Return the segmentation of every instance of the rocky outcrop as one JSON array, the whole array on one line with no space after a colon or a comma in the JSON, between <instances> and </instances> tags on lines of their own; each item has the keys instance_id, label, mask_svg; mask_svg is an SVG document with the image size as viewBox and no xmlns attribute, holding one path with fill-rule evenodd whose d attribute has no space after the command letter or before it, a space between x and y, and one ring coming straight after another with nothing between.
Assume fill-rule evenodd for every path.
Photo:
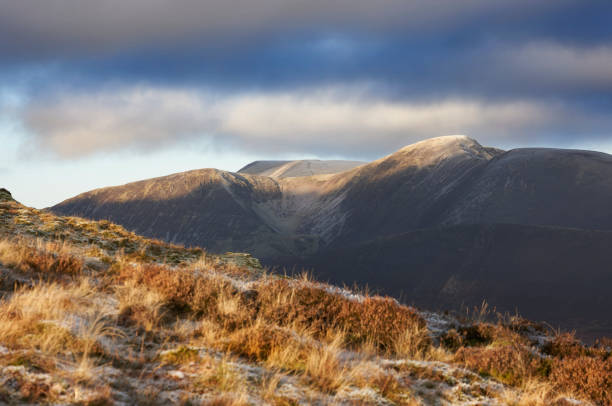
<instances>
[{"instance_id":1,"label":"rocky outcrop","mask_svg":"<svg viewBox=\"0 0 612 406\"><path fill-rule=\"evenodd\" d=\"M8 190L4 188L0 188L0 201L10 201L14 200L11 194Z\"/></svg>"}]
</instances>

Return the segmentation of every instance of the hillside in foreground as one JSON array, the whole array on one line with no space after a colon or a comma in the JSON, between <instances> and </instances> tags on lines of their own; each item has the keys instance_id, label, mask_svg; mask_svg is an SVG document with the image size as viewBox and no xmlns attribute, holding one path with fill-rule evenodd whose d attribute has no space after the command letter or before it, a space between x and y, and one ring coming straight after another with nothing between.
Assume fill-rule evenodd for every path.
<instances>
[{"instance_id":1,"label":"hillside in foreground","mask_svg":"<svg viewBox=\"0 0 612 406\"><path fill-rule=\"evenodd\" d=\"M454 315L423 312L392 299L323 284L306 277L294 278L269 274L248 254L213 255L200 248L187 248L141 237L109 222L59 216L22 206L4 189L0 189L0 404L40 403L105 405L112 404L308 405L312 404L367 405L609 405L612 401L612 362L610 341L587 347L569 334L558 332L515 315L492 314L484 304L478 310Z\"/></svg>"}]
</instances>

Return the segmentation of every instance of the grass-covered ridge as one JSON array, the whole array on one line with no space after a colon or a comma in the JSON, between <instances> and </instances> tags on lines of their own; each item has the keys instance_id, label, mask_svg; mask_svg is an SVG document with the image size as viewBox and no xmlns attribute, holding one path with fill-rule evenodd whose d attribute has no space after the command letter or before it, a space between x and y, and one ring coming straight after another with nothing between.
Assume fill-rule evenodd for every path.
<instances>
[{"instance_id":1,"label":"grass-covered ridge","mask_svg":"<svg viewBox=\"0 0 612 406\"><path fill-rule=\"evenodd\" d=\"M240 254L212 255L199 248L186 248L140 237L114 224L62 217L22 206L0 190L0 403L146 404L279 405L308 404L396 404L409 405L460 404L567 405L577 403L606 405L611 403L612 367L609 343L587 348L568 334L558 334L517 317L500 317L496 323L484 322L484 313L465 319L421 312L389 298L372 296L320 283L307 277L291 278L266 273L253 258Z\"/></svg>"}]
</instances>

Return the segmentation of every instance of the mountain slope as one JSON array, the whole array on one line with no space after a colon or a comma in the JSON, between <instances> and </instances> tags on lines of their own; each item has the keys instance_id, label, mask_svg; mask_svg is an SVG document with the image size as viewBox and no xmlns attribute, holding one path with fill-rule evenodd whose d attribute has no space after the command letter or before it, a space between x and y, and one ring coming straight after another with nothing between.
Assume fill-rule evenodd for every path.
<instances>
[{"instance_id":1,"label":"mountain slope","mask_svg":"<svg viewBox=\"0 0 612 406\"><path fill-rule=\"evenodd\" d=\"M605 154L582 151L543 149L522 149L505 152L484 147L464 136L432 138L410 146L380 160L339 173L299 177L271 177L204 169L85 193L54 206L52 210L61 214L76 214L88 217L111 219L145 234L180 242L201 244L216 249L250 248L262 257L271 257L275 253L300 254L290 243L286 248L273 236L278 235L285 239L310 239L305 248L310 253L314 244L321 248L331 244L353 243L416 229L457 224L504 223L612 230L612 214L607 208L612 199L612 157ZM274 249L250 246L259 235L269 238ZM273 172L286 169L286 164L267 168ZM291 161L291 165L307 161ZM148 216L136 216L144 211Z\"/></svg>"},{"instance_id":2,"label":"mountain slope","mask_svg":"<svg viewBox=\"0 0 612 406\"><path fill-rule=\"evenodd\" d=\"M416 230L328 250L302 265L317 270L318 277L339 284L366 284L382 293L402 298L410 303L435 310L453 309L460 305L470 308L485 301L503 311L513 312L517 310L524 316L534 320L542 320L569 329L577 329L582 337L590 340L603 336L612 336L612 322L609 311L612 306L612 273L609 265L612 261L612 231L600 231L507 224L480 225L474 224Z\"/></svg>"},{"instance_id":3,"label":"mountain slope","mask_svg":"<svg viewBox=\"0 0 612 406\"><path fill-rule=\"evenodd\" d=\"M485 147L464 135L429 139L409 146L376 161L341 172L298 177L282 175L296 163L254 164L251 170L276 172L275 177L203 169L86 193L51 208L56 213L112 220L143 234L175 242L205 246L214 252L249 251L269 265L295 268L310 267L335 281L367 283L392 294L409 291L415 303L432 307L479 303L484 297L504 311L517 309L535 318L552 320L553 303L562 303L571 293L581 304L567 326L581 329L590 323L602 323L602 314L586 310L591 306L591 287L612 297L608 276L610 259L606 246L612 226L612 156L588 151L548 149L521 149L506 151ZM452 278L479 280L478 289L455 296L442 295L442 287ZM522 295L523 287L533 283L532 293L553 291L548 308ZM505 292L493 288L514 270L523 276ZM414 284L419 275L437 275L430 284ZM600 281L603 287L581 283L582 279ZM563 285L553 289L545 281L562 281ZM570 276L558 279L553 276L556 269ZM381 254L389 266L381 266ZM557 318L569 321L570 316Z\"/></svg>"},{"instance_id":4,"label":"mountain slope","mask_svg":"<svg viewBox=\"0 0 612 406\"><path fill-rule=\"evenodd\" d=\"M328 200L341 199L338 210L347 215L335 237L337 244L366 240L379 236L436 225L437 212L445 209L453 204L454 193L473 179L473 175L486 165L500 151L483 147L472 139L462 136L449 136L436 138L420 142L404 148L386 157L348 172L336 175L329 182L328 192L324 198Z\"/></svg>"},{"instance_id":5,"label":"mountain slope","mask_svg":"<svg viewBox=\"0 0 612 406\"><path fill-rule=\"evenodd\" d=\"M443 223L459 224L466 223L506 223L571 227L575 228L608 230L612 229L612 213L609 209L612 199L612 156L602 153L588 151L536 148L532 149L516 149L497 156L489 162L484 171L472 180L469 187L445 215Z\"/></svg>"},{"instance_id":6,"label":"mountain slope","mask_svg":"<svg viewBox=\"0 0 612 406\"><path fill-rule=\"evenodd\" d=\"M277 198L281 194L277 182L269 178L235 174L213 169L202 169L148 180L111 188L98 189L70 199L55 207L53 211L62 214L73 214L96 219L109 219L145 235L170 241L205 246L212 251L245 251L242 247L251 249L261 236L273 241L277 236L273 229L260 219L253 210L252 205L258 202ZM262 250L253 249L259 253L266 253L266 248Z\"/></svg>"}]
</instances>

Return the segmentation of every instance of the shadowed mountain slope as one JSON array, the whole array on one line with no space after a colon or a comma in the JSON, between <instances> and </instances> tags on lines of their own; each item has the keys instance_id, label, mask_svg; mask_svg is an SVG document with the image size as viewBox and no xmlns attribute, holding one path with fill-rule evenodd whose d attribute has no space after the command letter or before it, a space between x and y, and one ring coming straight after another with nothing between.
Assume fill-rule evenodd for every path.
<instances>
[{"instance_id":1,"label":"shadowed mountain slope","mask_svg":"<svg viewBox=\"0 0 612 406\"><path fill-rule=\"evenodd\" d=\"M294 177L290 171L313 161L256 162L235 173L205 169L85 193L51 208L56 213L111 220L143 234L176 242L206 246L213 251L248 251L270 265L309 267L335 281L367 283L392 294L407 293L420 305L430 306L478 303L484 298L506 310L518 309L535 318L551 318L557 303L587 300L577 308L576 318L601 321L601 314L583 314L595 298L589 296L595 291L612 296L609 280L611 258L607 249L612 220L612 155L587 151L548 149L518 149L507 151L485 147L464 135L429 139L406 147L386 157L341 172ZM458 288L456 296L447 294L456 279ZM515 274L517 283L506 283ZM584 284L583 277L596 285Z\"/></svg>"},{"instance_id":2,"label":"shadowed mountain slope","mask_svg":"<svg viewBox=\"0 0 612 406\"><path fill-rule=\"evenodd\" d=\"M521 315L579 331L580 337L592 339L602 336L612 336L612 322L609 311L612 307L612 273L610 265L612 261L612 231L601 231L504 224L482 225L474 224L416 230L328 250L302 265L316 270L319 277L340 284L367 284L379 291L434 310L453 309L460 305L468 307L478 306L484 300L503 311L514 312L517 308Z\"/></svg>"},{"instance_id":3,"label":"shadowed mountain slope","mask_svg":"<svg viewBox=\"0 0 612 406\"><path fill-rule=\"evenodd\" d=\"M261 220L252 207L259 202L280 197L280 186L271 178L242 175L211 169L201 169L128 184L121 186L94 190L66 201L52 209L58 213L80 213L84 216L99 219L110 219L140 233L169 241L205 246L212 251L243 251L237 247L254 248L252 244L257 244L257 238L262 237L269 241L276 238L276 233L271 227ZM265 249L253 249L260 253L266 253Z\"/></svg>"},{"instance_id":4,"label":"shadowed mountain slope","mask_svg":"<svg viewBox=\"0 0 612 406\"><path fill-rule=\"evenodd\" d=\"M559 226L590 229L612 229L612 213L609 209L612 202L612 156L603 153L574 150L543 149L520 149L509 151L496 157L489 162L485 170L472 180L462 195L446 213L443 222L447 224L476 223L506 223Z\"/></svg>"}]
</instances>

